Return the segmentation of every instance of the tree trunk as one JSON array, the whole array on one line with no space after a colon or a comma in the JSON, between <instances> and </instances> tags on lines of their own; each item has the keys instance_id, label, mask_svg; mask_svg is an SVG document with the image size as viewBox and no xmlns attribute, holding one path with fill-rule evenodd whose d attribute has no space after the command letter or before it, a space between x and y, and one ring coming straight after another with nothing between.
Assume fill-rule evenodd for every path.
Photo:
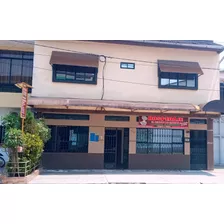
<instances>
[{"instance_id":1,"label":"tree trunk","mask_svg":"<svg viewBox=\"0 0 224 224\"><path fill-rule=\"evenodd\" d=\"M11 153L9 154L11 154L12 168L12 173L13 177L15 177L16 171L16 165L15 167L16 162L15 151L14 149L11 149Z\"/></svg>"}]
</instances>

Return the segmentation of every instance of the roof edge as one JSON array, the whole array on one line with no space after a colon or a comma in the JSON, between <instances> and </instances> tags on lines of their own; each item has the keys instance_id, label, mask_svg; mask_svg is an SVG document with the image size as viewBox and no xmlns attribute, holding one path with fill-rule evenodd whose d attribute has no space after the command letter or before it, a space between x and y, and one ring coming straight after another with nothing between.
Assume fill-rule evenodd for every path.
<instances>
[{"instance_id":1,"label":"roof edge","mask_svg":"<svg viewBox=\"0 0 224 224\"><path fill-rule=\"evenodd\" d=\"M162 47L171 48L190 49L194 50L213 51L220 53L223 51L224 51L224 46L216 44L212 45L201 44L197 44L179 43L172 43L164 42L153 40L142 41L136 40L87 40L85 41L94 42L110 43L115 44L121 44L130 45L143 46Z\"/></svg>"}]
</instances>

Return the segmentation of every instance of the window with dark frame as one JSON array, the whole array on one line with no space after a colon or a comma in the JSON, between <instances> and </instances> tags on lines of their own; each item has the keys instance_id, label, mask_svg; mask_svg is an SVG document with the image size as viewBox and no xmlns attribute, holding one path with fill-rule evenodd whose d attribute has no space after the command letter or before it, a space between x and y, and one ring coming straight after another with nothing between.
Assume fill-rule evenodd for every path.
<instances>
[{"instance_id":1,"label":"window with dark frame","mask_svg":"<svg viewBox=\"0 0 224 224\"><path fill-rule=\"evenodd\" d=\"M89 127L79 126L48 126L51 130L51 139L46 143L44 152L53 152L58 153L62 152L81 153L88 153L89 133Z\"/></svg>"},{"instance_id":2,"label":"window with dark frame","mask_svg":"<svg viewBox=\"0 0 224 224\"><path fill-rule=\"evenodd\" d=\"M164 88L183 89L188 89L197 90L198 88L198 74L191 74L177 73L159 72L159 86L160 88Z\"/></svg>"},{"instance_id":3,"label":"window with dark frame","mask_svg":"<svg viewBox=\"0 0 224 224\"><path fill-rule=\"evenodd\" d=\"M136 153L141 154L184 154L184 132L183 130L175 129L157 129L137 128L136 139Z\"/></svg>"},{"instance_id":4,"label":"window with dark frame","mask_svg":"<svg viewBox=\"0 0 224 224\"><path fill-rule=\"evenodd\" d=\"M25 82L29 84L30 85L32 85L33 65L33 52L10 51L8 51L10 50L0 50L0 92L22 92L19 88L15 86L15 84L21 82ZM29 92L31 92L31 89L29 89Z\"/></svg>"},{"instance_id":5,"label":"window with dark frame","mask_svg":"<svg viewBox=\"0 0 224 224\"><path fill-rule=\"evenodd\" d=\"M107 116L106 114L105 119L105 121L130 121L130 117L128 116Z\"/></svg>"},{"instance_id":6,"label":"window with dark frame","mask_svg":"<svg viewBox=\"0 0 224 224\"><path fill-rule=\"evenodd\" d=\"M190 119L190 124L207 124L207 119Z\"/></svg>"},{"instance_id":7,"label":"window with dark frame","mask_svg":"<svg viewBox=\"0 0 224 224\"><path fill-rule=\"evenodd\" d=\"M220 100L224 100L224 83L220 83Z\"/></svg>"},{"instance_id":8,"label":"window with dark frame","mask_svg":"<svg viewBox=\"0 0 224 224\"><path fill-rule=\"evenodd\" d=\"M123 69L135 69L135 63L121 62L120 64L120 68Z\"/></svg>"},{"instance_id":9,"label":"window with dark frame","mask_svg":"<svg viewBox=\"0 0 224 224\"><path fill-rule=\"evenodd\" d=\"M0 125L0 145L3 144L5 132L5 130L4 126Z\"/></svg>"},{"instance_id":10,"label":"window with dark frame","mask_svg":"<svg viewBox=\"0 0 224 224\"><path fill-rule=\"evenodd\" d=\"M81 114L60 114L56 113L58 114L54 113L56 114L52 113L44 113L42 117L45 119L57 119L72 120L89 120L90 115L89 117L89 115Z\"/></svg>"},{"instance_id":11,"label":"window with dark frame","mask_svg":"<svg viewBox=\"0 0 224 224\"><path fill-rule=\"evenodd\" d=\"M97 84L97 78L98 68L92 67L71 66L67 65L58 65L54 64L53 67L53 82L75 83L90 84Z\"/></svg>"}]
</instances>

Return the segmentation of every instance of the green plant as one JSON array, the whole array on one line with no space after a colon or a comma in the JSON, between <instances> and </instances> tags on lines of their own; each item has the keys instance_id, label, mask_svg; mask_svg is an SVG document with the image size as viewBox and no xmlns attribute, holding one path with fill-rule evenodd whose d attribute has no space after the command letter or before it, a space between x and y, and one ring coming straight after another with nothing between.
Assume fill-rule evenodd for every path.
<instances>
[{"instance_id":1,"label":"green plant","mask_svg":"<svg viewBox=\"0 0 224 224\"><path fill-rule=\"evenodd\" d=\"M35 134L26 133L25 135L24 133L24 154L26 158L31 160L32 164L36 164L39 160L43 151L44 144L39 135Z\"/></svg>"},{"instance_id":2,"label":"green plant","mask_svg":"<svg viewBox=\"0 0 224 224\"><path fill-rule=\"evenodd\" d=\"M36 130L42 141L45 143L51 138L51 134L50 130L46 124L45 124L43 119L39 119L36 124L36 129L38 130Z\"/></svg>"},{"instance_id":3,"label":"green plant","mask_svg":"<svg viewBox=\"0 0 224 224\"><path fill-rule=\"evenodd\" d=\"M37 131L37 126L36 128L37 124L36 125L37 121L35 118L33 113L29 110L27 110L25 122L24 120L24 132L27 133L35 134Z\"/></svg>"},{"instance_id":4,"label":"green plant","mask_svg":"<svg viewBox=\"0 0 224 224\"><path fill-rule=\"evenodd\" d=\"M43 119L35 119L34 114L29 110L27 110L26 118L24 122L24 132L22 135L21 128L21 119L18 113L10 113L4 116L2 120L6 130L4 140L4 147L9 150L9 155L10 159L9 164L11 164L7 166L8 172L13 173L13 177L17 174L16 171L22 172L28 168L24 168L21 162L28 161L30 167L36 167L36 166L40 160L44 148L44 144L50 139L51 135L50 130L46 124L45 124ZM23 146L23 153L20 153L19 158L18 155L17 146Z\"/></svg>"},{"instance_id":5,"label":"green plant","mask_svg":"<svg viewBox=\"0 0 224 224\"><path fill-rule=\"evenodd\" d=\"M10 160L12 164L12 172L14 177L16 173L16 169L18 172L18 152L17 150L18 146L23 146L23 136L21 130L19 130L15 128L10 128L9 130L8 128L5 134L3 147L8 149L9 150Z\"/></svg>"},{"instance_id":6,"label":"green plant","mask_svg":"<svg viewBox=\"0 0 224 224\"><path fill-rule=\"evenodd\" d=\"M23 136L21 130L15 128L11 128L9 129L5 132L4 141L3 147L5 148L14 149L12 150L17 149L18 146L23 146Z\"/></svg>"},{"instance_id":7,"label":"green plant","mask_svg":"<svg viewBox=\"0 0 224 224\"><path fill-rule=\"evenodd\" d=\"M19 113L11 112L9 113L3 117L2 118L2 125L5 127L6 131L12 128L16 129L20 129L21 127L21 123L20 118L18 114Z\"/></svg>"}]
</instances>

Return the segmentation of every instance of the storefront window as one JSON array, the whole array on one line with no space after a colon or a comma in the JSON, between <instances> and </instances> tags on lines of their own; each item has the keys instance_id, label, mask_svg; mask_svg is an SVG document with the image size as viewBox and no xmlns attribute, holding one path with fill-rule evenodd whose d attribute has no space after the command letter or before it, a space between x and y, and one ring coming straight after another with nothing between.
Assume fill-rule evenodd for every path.
<instances>
[{"instance_id":1,"label":"storefront window","mask_svg":"<svg viewBox=\"0 0 224 224\"><path fill-rule=\"evenodd\" d=\"M139 128L137 129L136 144L136 153L140 153L147 154L151 153L162 154L174 154L178 153L179 154L183 154L184 152L184 131L182 130L166 129L156 129Z\"/></svg>"},{"instance_id":2,"label":"storefront window","mask_svg":"<svg viewBox=\"0 0 224 224\"><path fill-rule=\"evenodd\" d=\"M88 153L88 145L89 127L66 126L65 126L49 126L51 129L51 138L47 143L45 147L45 152L71 152Z\"/></svg>"}]
</instances>

